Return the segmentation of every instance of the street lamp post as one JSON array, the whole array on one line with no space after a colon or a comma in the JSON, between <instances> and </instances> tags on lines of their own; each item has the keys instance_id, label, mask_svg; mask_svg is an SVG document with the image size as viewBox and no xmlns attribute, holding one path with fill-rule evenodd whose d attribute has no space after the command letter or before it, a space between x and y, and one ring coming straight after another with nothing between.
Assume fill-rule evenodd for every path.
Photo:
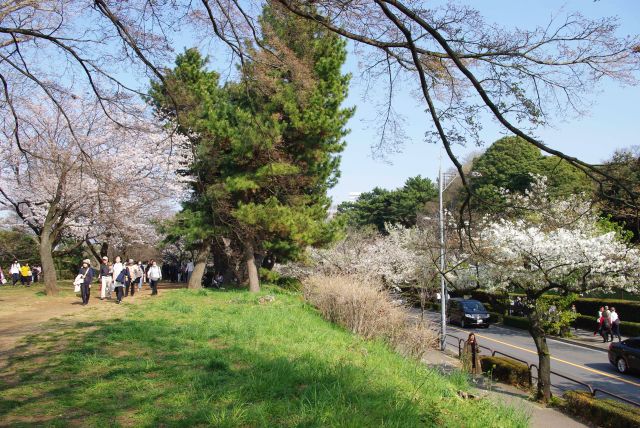
<instances>
[{"instance_id":1,"label":"street lamp post","mask_svg":"<svg viewBox=\"0 0 640 428\"><path fill-rule=\"evenodd\" d=\"M444 212L443 193L452 183L458 175L456 174L449 174L443 173L440 164L438 177L439 191L439 221L440 243L440 280L441 326L440 349L444 352L446 345L445 339L446 335L446 311L448 296L445 278L445 235ZM481 177L481 173L474 171L470 171L469 176L474 178Z\"/></svg>"},{"instance_id":2,"label":"street lamp post","mask_svg":"<svg viewBox=\"0 0 640 428\"><path fill-rule=\"evenodd\" d=\"M440 240L440 282L441 280L440 288L441 326L440 349L444 352L446 345L445 336L446 338L446 317L447 295L446 285L444 276L445 262L444 223L443 193L444 189L444 185L443 180L444 176L441 166L439 168L439 176L438 180L439 186L439 218Z\"/></svg>"}]
</instances>

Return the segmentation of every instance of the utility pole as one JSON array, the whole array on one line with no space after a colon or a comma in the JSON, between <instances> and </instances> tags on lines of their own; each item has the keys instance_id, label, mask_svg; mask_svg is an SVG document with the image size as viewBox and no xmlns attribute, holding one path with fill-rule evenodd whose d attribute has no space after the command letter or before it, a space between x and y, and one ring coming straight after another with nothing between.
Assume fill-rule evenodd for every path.
<instances>
[{"instance_id":1,"label":"utility pole","mask_svg":"<svg viewBox=\"0 0 640 428\"><path fill-rule=\"evenodd\" d=\"M442 167L440 162L438 182L439 186L439 218L440 240L440 270L441 274L440 276L441 284L440 288L441 322L440 350L444 351L446 346L446 317L447 295L446 285L444 275L445 264L444 215L443 201L444 181L444 176L442 172Z\"/></svg>"}]
</instances>

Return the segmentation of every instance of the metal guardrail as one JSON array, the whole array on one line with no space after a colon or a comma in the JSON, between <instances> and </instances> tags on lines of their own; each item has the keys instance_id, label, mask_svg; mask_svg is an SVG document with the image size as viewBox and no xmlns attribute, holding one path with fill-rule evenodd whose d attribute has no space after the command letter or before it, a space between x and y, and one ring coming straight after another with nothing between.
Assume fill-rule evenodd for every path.
<instances>
[{"instance_id":1,"label":"metal guardrail","mask_svg":"<svg viewBox=\"0 0 640 428\"><path fill-rule=\"evenodd\" d=\"M586 388L591 396L595 398L597 393L607 395L616 399L635 406L640 407L640 403L599 388L594 388L589 384L550 370L551 374L573 382ZM532 369L535 368L538 375L539 375L539 369L537 365L532 363L530 364L526 361L500 351L497 351L485 346L480 345L478 346L490 352L492 357L498 354L524 364L528 367L530 384L533 378L535 378L532 373ZM462 354L462 345L466 340L450 334L446 334L445 339L446 341L446 336L450 337L458 341L458 357L461 358ZM555 385L551 384L551 386L560 389L565 389Z\"/></svg>"}]
</instances>

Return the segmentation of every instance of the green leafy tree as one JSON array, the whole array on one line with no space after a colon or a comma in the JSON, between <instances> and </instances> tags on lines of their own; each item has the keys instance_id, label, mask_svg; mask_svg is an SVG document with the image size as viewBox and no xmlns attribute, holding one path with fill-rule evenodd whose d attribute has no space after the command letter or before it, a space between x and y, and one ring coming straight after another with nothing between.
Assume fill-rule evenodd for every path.
<instances>
[{"instance_id":1,"label":"green leafy tree","mask_svg":"<svg viewBox=\"0 0 640 428\"><path fill-rule=\"evenodd\" d=\"M640 148L634 147L615 152L613 156L601 167L606 173L616 178L618 182L605 182L598 189L597 196L602 210L610 219L619 223L628 231L633 234L632 240L637 243L640 239L640 207L634 195L640 191Z\"/></svg>"},{"instance_id":2,"label":"green leafy tree","mask_svg":"<svg viewBox=\"0 0 640 428\"><path fill-rule=\"evenodd\" d=\"M593 193L593 185L585 174L565 161L555 156L543 156L540 150L519 137L512 136L498 139L484 153L473 161L471 186L475 195L474 202L474 207L483 211L501 211L505 202L501 189L505 189L511 192L522 193L530 186L534 175L548 176L549 193L555 197L565 197L578 193Z\"/></svg>"},{"instance_id":3,"label":"green leafy tree","mask_svg":"<svg viewBox=\"0 0 640 428\"><path fill-rule=\"evenodd\" d=\"M174 117L180 126L180 131L191 137L195 159L188 172L194 179L193 206L197 208L188 215L193 221L196 212L203 210L208 213L197 217L207 221L196 228L208 238L218 235L229 238L231 249L242 256L250 291L260 290L257 267L266 254L283 259L296 259L308 245L322 245L333 240L339 229L326 219L329 202L326 192L337 180L340 154L344 147L345 125L354 110L340 108L347 94L349 77L339 71L346 58L345 42L311 22L303 21L279 9L266 7L261 18L263 37L258 48L252 49L252 60L243 64L241 81L219 85L217 74L206 70L206 60L193 48L178 57L175 69L166 72L165 84L154 83L151 96L158 110Z\"/></svg>"},{"instance_id":4,"label":"green leafy tree","mask_svg":"<svg viewBox=\"0 0 640 428\"><path fill-rule=\"evenodd\" d=\"M18 229L9 229L5 230L0 230L0 256L0 266L6 269L16 258L20 263L29 262L31 265L37 263L40 258L38 245L34 235ZM8 269L5 273L8 274Z\"/></svg>"},{"instance_id":5,"label":"green leafy tree","mask_svg":"<svg viewBox=\"0 0 640 428\"><path fill-rule=\"evenodd\" d=\"M372 191L361 194L355 202L344 202L338 206L339 216L345 220L348 225L356 227L371 225L376 227L380 233L387 233L385 224L398 224L408 227L415 226L417 213L422 210L426 203L435 199L438 191L429 178L416 177L408 178L403 187L391 191L376 187Z\"/></svg>"}]
</instances>

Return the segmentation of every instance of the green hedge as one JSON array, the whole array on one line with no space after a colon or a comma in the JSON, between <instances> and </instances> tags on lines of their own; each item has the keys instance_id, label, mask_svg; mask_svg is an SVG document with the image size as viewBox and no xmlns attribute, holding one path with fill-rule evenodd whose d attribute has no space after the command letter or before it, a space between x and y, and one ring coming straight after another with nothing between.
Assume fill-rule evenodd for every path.
<instances>
[{"instance_id":1,"label":"green hedge","mask_svg":"<svg viewBox=\"0 0 640 428\"><path fill-rule=\"evenodd\" d=\"M528 330L529 326L529 322L527 318L508 315L504 315L503 318L503 324L506 325L526 330Z\"/></svg>"},{"instance_id":2,"label":"green hedge","mask_svg":"<svg viewBox=\"0 0 640 428\"><path fill-rule=\"evenodd\" d=\"M490 316L490 320L489 318L490 323L501 323L503 322L503 318L504 316L502 314L494 312L489 312Z\"/></svg>"},{"instance_id":3,"label":"green hedge","mask_svg":"<svg viewBox=\"0 0 640 428\"><path fill-rule=\"evenodd\" d=\"M577 327L583 329L590 331L596 331L598 327L598 323L596 321L596 316L590 316L579 314L575 321Z\"/></svg>"},{"instance_id":4,"label":"green hedge","mask_svg":"<svg viewBox=\"0 0 640 428\"><path fill-rule=\"evenodd\" d=\"M616 311L619 315L621 320L634 323L640 323L640 302L627 300L594 298L579 298L574 303L578 312L583 315L591 316L595 320L598 312L601 307L606 305L610 307L612 306L616 308Z\"/></svg>"},{"instance_id":5,"label":"green hedge","mask_svg":"<svg viewBox=\"0 0 640 428\"><path fill-rule=\"evenodd\" d=\"M630 337L640 336L640 323L629 322L625 321L621 321L620 326L620 335ZM579 315L576 321L576 326L579 328L585 329L589 331L596 331L598 327L597 323L594 316Z\"/></svg>"},{"instance_id":6,"label":"green hedge","mask_svg":"<svg viewBox=\"0 0 640 428\"><path fill-rule=\"evenodd\" d=\"M589 393L582 391L568 391L563 396L567 402L563 407L569 412L595 425L603 427L628 428L640 427L640 412L638 408L621 402L607 399L601 399L592 397Z\"/></svg>"},{"instance_id":7,"label":"green hedge","mask_svg":"<svg viewBox=\"0 0 640 428\"><path fill-rule=\"evenodd\" d=\"M620 333L621 335L631 337L640 336L640 323L633 322L621 321L620 324Z\"/></svg>"},{"instance_id":8,"label":"green hedge","mask_svg":"<svg viewBox=\"0 0 640 428\"><path fill-rule=\"evenodd\" d=\"M515 386L524 387L531 387L531 380L528 366L522 363L503 357L495 357L485 356L480 358L481 366L483 372L490 372L492 376L492 379L501 381Z\"/></svg>"}]
</instances>

